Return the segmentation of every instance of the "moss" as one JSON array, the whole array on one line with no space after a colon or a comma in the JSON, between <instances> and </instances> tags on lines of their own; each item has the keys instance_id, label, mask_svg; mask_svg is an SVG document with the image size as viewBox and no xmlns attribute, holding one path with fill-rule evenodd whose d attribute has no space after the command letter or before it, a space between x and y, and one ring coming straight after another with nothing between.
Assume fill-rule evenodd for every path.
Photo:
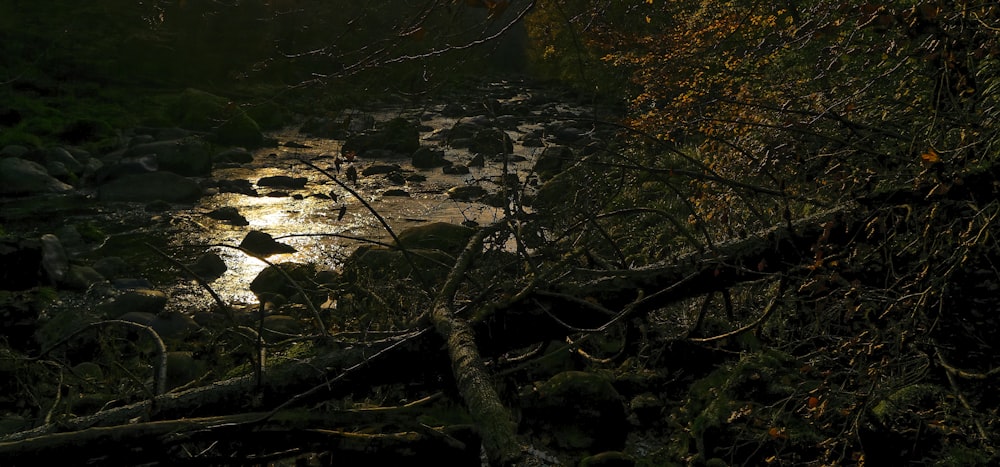
<instances>
[{"instance_id":1,"label":"moss","mask_svg":"<svg viewBox=\"0 0 1000 467\"><path fill-rule=\"evenodd\" d=\"M104 240L107 235L91 221L88 221L76 226L77 230L83 238L85 240L89 242L100 242Z\"/></svg>"},{"instance_id":2,"label":"moss","mask_svg":"<svg viewBox=\"0 0 1000 467\"><path fill-rule=\"evenodd\" d=\"M880 423L890 424L902 418L907 418L912 411L919 410L923 407L935 404L937 399L943 397L944 393L940 387L930 384L917 384L906 386L892 393L887 397L876 404L872 409L872 413Z\"/></svg>"},{"instance_id":3,"label":"moss","mask_svg":"<svg viewBox=\"0 0 1000 467\"><path fill-rule=\"evenodd\" d=\"M224 97L200 90L189 88L176 95L164 97L164 118L173 125L193 130L214 132L218 144L251 147L258 147L264 141L259 125L236 103Z\"/></svg>"}]
</instances>

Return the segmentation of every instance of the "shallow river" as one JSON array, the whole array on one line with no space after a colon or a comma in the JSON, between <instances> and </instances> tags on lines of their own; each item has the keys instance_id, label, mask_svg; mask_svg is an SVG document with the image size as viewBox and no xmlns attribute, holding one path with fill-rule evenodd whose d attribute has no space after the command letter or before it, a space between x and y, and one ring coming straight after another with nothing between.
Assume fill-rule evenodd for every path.
<instances>
[{"instance_id":1,"label":"shallow river","mask_svg":"<svg viewBox=\"0 0 1000 467\"><path fill-rule=\"evenodd\" d=\"M357 199L324 175L300 162L300 157L335 175L334 157L339 154L342 141L311 137L291 129L271 135L280 146L255 150L253 163L213 170L213 178L250 180L259 196L223 193L206 196L190 211L173 213L178 228L172 242L175 246L221 244L237 246L249 230L260 230L297 249L295 253L268 257L271 262L313 262L334 270L360 242L329 234L391 242L391 238L373 214ZM359 158L353 163L359 172L375 163L399 164L406 175L418 174L427 178L423 181L407 181L404 186L394 185L383 175L362 176L354 188L398 233L408 227L436 221L459 223L470 221L487 224L503 217L503 210L482 204L450 199L447 190L460 185L477 184L491 192L498 191L500 177L505 169L503 161L487 157L484 168L470 167L470 173L463 175L444 174L441 168L413 169L408 157L375 160ZM267 264L232 248L212 247L226 262L229 271L210 285L230 305L253 304L258 301L249 288L250 282ZM444 150L447 159L457 164L467 164L473 155L466 150L448 148L438 141L433 130L451 128L459 118L441 117L442 104L426 108L392 110L373 115L378 122L397 116L419 119L428 131L421 132L422 144ZM542 148L521 146L519 141L522 134L539 127L538 123L526 121L506 131L514 142L513 158L508 158L506 170L517 175L522 182L528 180L536 157ZM187 308L207 304L209 296L192 281L172 289L171 306ZM305 188L290 190L256 186L259 179L275 175L309 178ZM250 223L246 226L237 226L205 216L210 210L226 206L235 207ZM384 196L386 189L404 189L410 196ZM571 108L561 108L568 116L584 112ZM347 209L342 219L338 219L342 205ZM526 99L523 94L507 100Z\"/></svg>"}]
</instances>

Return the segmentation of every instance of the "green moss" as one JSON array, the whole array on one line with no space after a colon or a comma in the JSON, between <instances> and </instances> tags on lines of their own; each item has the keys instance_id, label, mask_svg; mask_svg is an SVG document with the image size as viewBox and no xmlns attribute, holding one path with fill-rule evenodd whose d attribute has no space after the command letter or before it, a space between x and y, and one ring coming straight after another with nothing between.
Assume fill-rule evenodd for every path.
<instances>
[{"instance_id":1,"label":"green moss","mask_svg":"<svg viewBox=\"0 0 1000 467\"><path fill-rule=\"evenodd\" d=\"M85 240L89 242L99 242L103 241L106 235L93 221L88 221L76 226L77 230L83 238Z\"/></svg>"}]
</instances>

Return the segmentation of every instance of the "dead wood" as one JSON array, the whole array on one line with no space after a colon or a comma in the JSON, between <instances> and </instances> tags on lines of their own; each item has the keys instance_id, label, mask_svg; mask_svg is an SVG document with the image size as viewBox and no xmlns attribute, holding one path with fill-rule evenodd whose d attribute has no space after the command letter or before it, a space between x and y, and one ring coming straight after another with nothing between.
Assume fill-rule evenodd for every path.
<instances>
[{"instance_id":1,"label":"dead wood","mask_svg":"<svg viewBox=\"0 0 1000 467\"><path fill-rule=\"evenodd\" d=\"M446 342L457 387L469 411L481 432L484 449L491 465L511 465L522 455L516 436L517 425L511 413L503 404L489 374L486 370L479 352L474 331L467 321L455 315L453 304L453 298L472 260L481 248L483 239L493 229L481 229L470 240L458 259L436 299L430 318L436 330Z\"/></svg>"}]
</instances>

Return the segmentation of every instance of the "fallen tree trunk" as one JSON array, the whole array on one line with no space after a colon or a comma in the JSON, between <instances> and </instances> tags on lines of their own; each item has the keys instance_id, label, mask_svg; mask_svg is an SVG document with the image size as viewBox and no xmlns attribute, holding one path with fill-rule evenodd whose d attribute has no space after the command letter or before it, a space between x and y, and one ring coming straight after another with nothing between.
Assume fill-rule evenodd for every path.
<instances>
[{"instance_id":1,"label":"fallen tree trunk","mask_svg":"<svg viewBox=\"0 0 1000 467\"><path fill-rule=\"evenodd\" d=\"M455 315L452 303L454 295L474 257L482 247L482 240L492 229L481 229L469 241L450 273L436 299L430 318L436 330L446 341L454 378L468 410L480 429L484 448L490 464L495 466L512 465L522 454L516 437L517 425L510 411L504 406L482 361L477 345L474 331L467 321Z\"/></svg>"},{"instance_id":2,"label":"fallen tree trunk","mask_svg":"<svg viewBox=\"0 0 1000 467\"><path fill-rule=\"evenodd\" d=\"M159 463L174 465L190 462L199 464L228 463L228 459L218 458L213 462L211 455L179 449L183 445L213 444L227 446L226 455L260 461L290 457L314 447L316 451L336 451L341 462L353 453L363 457L375 452L385 460L405 461L424 451L438 456L463 457L469 460L478 460L479 448L466 444L475 438L470 426L456 426L436 428L425 427L413 422L420 410L405 407L396 409L391 417L380 411L350 411L320 415L302 411L273 413L253 412L222 416L137 423L51 434L18 441L0 442L0 466L61 464L72 458L73 463L98 463L120 465ZM412 427L409 431L382 433L362 428L382 425L391 420Z\"/></svg>"}]
</instances>

